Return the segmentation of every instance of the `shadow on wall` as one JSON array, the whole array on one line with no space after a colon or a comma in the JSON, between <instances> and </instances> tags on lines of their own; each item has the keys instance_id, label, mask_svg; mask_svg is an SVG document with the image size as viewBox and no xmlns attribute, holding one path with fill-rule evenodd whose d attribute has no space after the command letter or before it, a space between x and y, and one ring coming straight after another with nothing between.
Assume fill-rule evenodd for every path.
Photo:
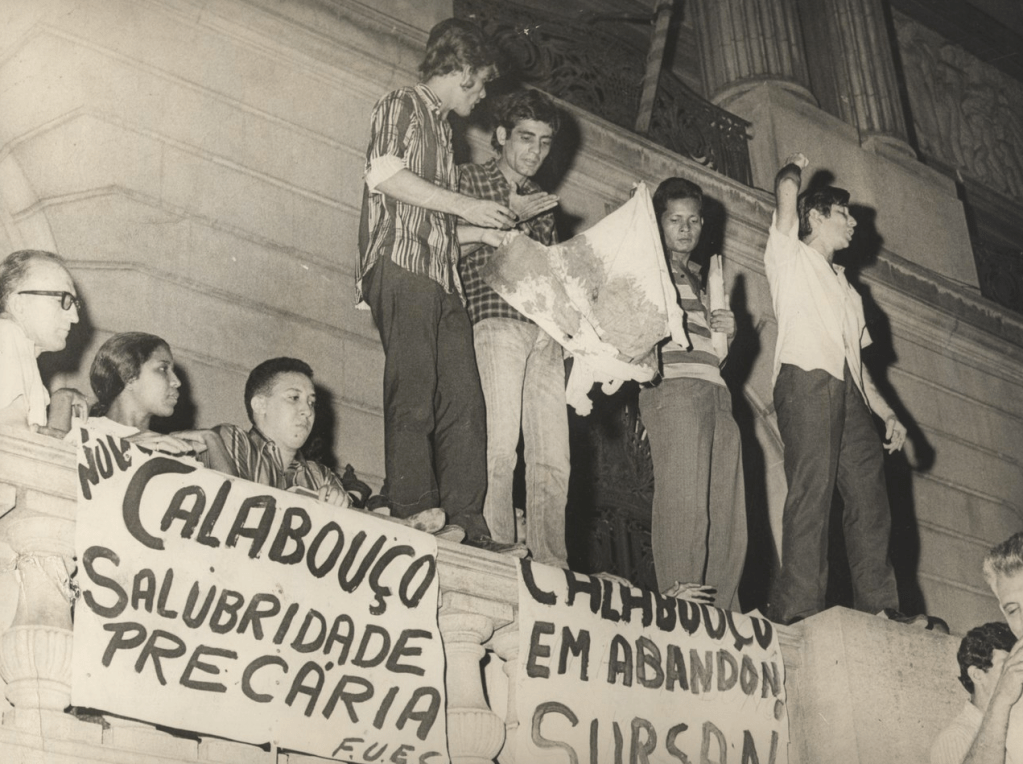
<instances>
[{"instance_id":1,"label":"shadow on wall","mask_svg":"<svg viewBox=\"0 0 1023 764\"><path fill-rule=\"evenodd\" d=\"M196 423L197 405L195 404L190 376L187 370L175 364L174 372L181 382L179 390L179 398L172 415L168 417L154 417L151 421L150 425L153 432L168 433L195 429Z\"/></svg>"},{"instance_id":2,"label":"shadow on wall","mask_svg":"<svg viewBox=\"0 0 1023 764\"><path fill-rule=\"evenodd\" d=\"M316 461L333 470L337 469L339 462L339 458L334 452L333 445L335 441L336 420L333 393L328 389L316 383L315 387L316 401L316 418L312 430L304 448L303 452L307 458ZM341 461L345 455L341 454Z\"/></svg>"},{"instance_id":3,"label":"shadow on wall","mask_svg":"<svg viewBox=\"0 0 1023 764\"><path fill-rule=\"evenodd\" d=\"M925 612L928 607L918 582L920 543L913 491L913 472L927 472L934 464L935 452L919 425L904 405L888 377L888 369L897 361L889 319L873 298L869 286L862 281L862 274L876 264L884 242L876 227L876 210L852 203L850 210L857 222L856 232L850 247L836 256L835 262L846 267L846 277L862 297L866 324L872 340L871 345L863 350L863 362L880 393L888 402L907 429L907 444L903 451L885 456L884 467L892 520L890 554L896 572L901 610L909 615ZM841 499L837 495L833 501L829 544L832 573L827 596L828 604L852 606L852 594L850 576L841 525ZM884 439L884 427L875 419L880 437Z\"/></svg>"},{"instance_id":4,"label":"shadow on wall","mask_svg":"<svg viewBox=\"0 0 1023 764\"><path fill-rule=\"evenodd\" d=\"M87 380L92 358L85 355L94 331L94 326L90 318L89 307L87 301L79 313L79 322L72 326L65 349L58 352L45 352L38 357L38 365L45 385L50 389L56 376L73 376L81 373L83 378ZM91 390L80 390L88 396L92 396Z\"/></svg>"},{"instance_id":5,"label":"shadow on wall","mask_svg":"<svg viewBox=\"0 0 1023 764\"><path fill-rule=\"evenodd\" d=\"M736 321L736 335L729 351L728 362L721 372L731 393L733 416L739 428L741 440L748 537L746 560L739 592L740 601L744 610L763 609L766 603L770 578L777 565L775 549L769 518L765 453L755 433L755 423L760 414L742 392L750 377L754 363L764 350L759 333L749 310L746 281L743 275L738 275L734 281L730 297L732 310ZM773 346L766 351L773 353Z\"/></svg>"}]
</instances>

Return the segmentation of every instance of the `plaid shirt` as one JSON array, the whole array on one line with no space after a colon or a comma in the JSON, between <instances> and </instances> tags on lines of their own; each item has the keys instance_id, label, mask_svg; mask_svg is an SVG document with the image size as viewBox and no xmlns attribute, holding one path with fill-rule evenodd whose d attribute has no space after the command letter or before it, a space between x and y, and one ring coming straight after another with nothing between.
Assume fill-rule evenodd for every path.
<instances>
[{"instance_id":1,"label":"plaid shirt","mask_svg":"<svg viewBox=\"0 0 1023 764\"><path fill-rule=\"evenodd\" d=\"M489 245L481 245L476 249L463 255L459 265L459 271L465 291L471 321L475 324L487 318L508 318L533 323L498 295L479 275L479 271L496 250ZM498 167L496 158L482 164L467 164L459 166L459 192L475 198L495 201L508 206L512 187ZM553 211L548 211L520 224L518 228L531 238L545 245L558 242ZM519 186L521 194L530 194L543 191L532 179L525 179Z\"/></svg>"},{"instance_id":2,"label":"plaid shirt","mask_svg":"<svg viewBox=\"0 0 1023 764\"><path fill-rule=\"evenodd\" d=\"M458 254L455 216L404 203L364 188L359 234L360 257L356 270L357 303L362 303L361 283L363 277L380 257L388 257L396 264L413 273L426 276L441 285L447 293L462 292L456 272ZM403 87L384 96L374 107L371 119L371 137L367 153L366 171L368 172L374 159L383 156L399 157L407 169L426 180L448 190L457 189L457 172L454 162L449 121L441 116L441 101L421 82L413 87Z\"/></svg>"},{"instance_id":3,"label":"plaid shirt","mask_svg":"<svg viewBox=\"0 0 1023 764\"><path fill-rule=\"evenodd\" d=\"M285 470L280 452L274 442L268 439L254 426L247 432L232 424L220 424L212 429L220 436L240 478L284 490L296 486L315 492L325 485L344 490L341 479L334 472L318 462L307 460L301 452L297 452L290 465Z\"/></svg>"}]
</instances>

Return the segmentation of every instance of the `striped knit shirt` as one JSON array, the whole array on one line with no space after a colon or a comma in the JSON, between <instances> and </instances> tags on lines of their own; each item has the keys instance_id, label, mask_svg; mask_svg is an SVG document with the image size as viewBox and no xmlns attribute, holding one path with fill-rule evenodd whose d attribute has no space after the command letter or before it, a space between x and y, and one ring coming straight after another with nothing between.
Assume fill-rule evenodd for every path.
<instances>
[{"instance_id":1,"label":"striped knit shirt","mask_svg":"<svg viewBox=\"0 0 1023 764\"><path fill-rule=\"evenodd\" d=\"M297 452L290 465L285 468L280 452L275 443L267 438L254 426L247 431L230 424L219 424L212 429L220 436L240 478L264 485L286 490L295 486L315 492L325 485L340 490L345 490L341 479L330 469L315 461L307 460L301 452Z\"/></svg>"},{"instance_id":2,"label":"striped knit shirt","mask_svg":"<svg viewBox=\"0 0 1023 764\"><path fill-rule=\"evenodd\" d=\"M461 293L461 285L457 275L458 247L456 231L456 216L401 202L367 186L364 191L359 233L360 258L356 270L357 303L362 303L362 278L381 257L389 258L397 265L411 272L434 280L448 293ZM400 88L384 96L374 107L371 119L371 137L367 152L366 173L371 171L375 160L400 161L403 166L420 177L447 190L457 190L457 174L451 143L451 128L447 119L441 116L441 102L427 86L421 83L411 87Z\"/></svg>"},{"instance_id":3,"label":"striped knit shirt","mask_svg":"<svg viewBox=\"0 0 1023 764\"><path fill-rule=\"evenodd\" d=\"M684 347L669 338L660 347L662 377L666 379L679 378L698 378L721 385L725 384L720 372L720 364L723 359L719 359L713 348L709 326L709 310L705 307L707 303L706 292L702 291L698 280L700 267L690 262L691 273L676 271L673 265L673 278L679 297L679 303L686 315L686 329L692 344L690 348Z\"/></svg>"},{"instance_id":4,"label":"striped knit shirt","mask_svg":"<svg viewBox=\"0 0 1023 764\"><path fill-rule=\"evenodd\" d=\"M496 249L484 244L463 254L459 269L466 295L467 305L471 320L474 325L487 318L509 318L529 323L533 322L509 304L488 285L480 275L480 270L491 258ZM496 201L508 206L511 190L511 185L500 170L496 158L482 164L467 164L459 166L459 192L475 198ZM548 211L521 223L517 227L532 239L546 245L558 242L553 211ZM527 177L519 185L519 193L526 195L541 192L541 187Z\"/></svg>"}]
</instances>

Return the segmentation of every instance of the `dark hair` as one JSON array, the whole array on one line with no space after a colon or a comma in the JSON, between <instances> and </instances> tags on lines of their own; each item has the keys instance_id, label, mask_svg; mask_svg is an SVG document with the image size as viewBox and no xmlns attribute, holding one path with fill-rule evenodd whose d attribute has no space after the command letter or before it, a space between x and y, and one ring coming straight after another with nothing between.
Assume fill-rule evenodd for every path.
<instances>
[{"instance_id":1,"label":"dark hair","mask_svg":"<svg viewBox=\"0 0 1023 764\"><path fill-rule=\"evenodd\" d=\"M670 201L682 199L693 199L697 201L702 216L703 196L702 188L694 182L678 177L672 177L664 180L660 183L654 193L652 200L656 218L659 222Z\"/></svg>"},{"instance_id":2,"label":"dark hair","mask_svg":"<svg viewBox=\"0 0 1023 764\"><path fill-rule=\"evenodd\" d=\"M10 296L15 293L28 274L31 264L36 261L48 261L56 264L66 269L66 264L62 258L51 252L40 250L20 250L11 253L0 264L0 313L7 311L7 302Z\"/></svg>"},{"instance_id":3,"label":"dark hair","mask_svg":"<svg viewBox=\"0 0 1023 764\"><path fill-rule=\"evenodd\" d=\"M246 409L250 421L254 424L253 413L251 402L256 395L265 395L271 392L277 376L284 373L294 372L302 374L311 380L313 376L313 371L307 363L298 359L286 357L278 357L263 362L252 369L246 381L244 397Z\"/></svg>"},{"instance_id":4,"label":"dark hair","mask_svg":"<svg viewBox=\"0 0 1023 764\"><path fill-rule=\"evenodd\" d=\"M128 332L117 334L109 338L99 349L92 363L89 374L91 386L98 400L92 408L92 415L99 416L105 415L113 403L129 383L138 378L142 367L159 347L170 349L168 343L158 336L140 332Z\"/></svg>"},{"instance_id":5,"label":"dark hair","mask_svg":"<svg viewBox=\"0 0 1023 764\"><path fill-rule=\"evenodd\" d=\"M993 547L986 553L983 563L983 573L990 584L997 575L1014 575L1023 570L1023 532L1018 532L1001 543Z\"/></svg>"},{"instance_id":6,"label":"dark hair","mask_svg":"<svg viewBox=\"0 0 1023 764\"><path fill-rule=\"evenodd\" d=\"M993 665L992 656L995 649L1010 651L1017 640L1007 624L1000 622L991 622L971 629L961 641L957 654L957 660L961 671L959 680L965 689L972 695L975 689L974 684L968 673L968 668L972 666L987 672Z\"/></svg>"},{"instance_id":7,"label":"dark hair","mask_svg":"<svg viewBox=\"0 0 1023 764\"><path fill-rule=\"evenodd\" d=\"M826 186L816 189L808 190L799 196L797 203L799 222L798 235L801 241L812 233L809 217L811 211L816 210L825 217L830 217L832 205L847 206L851 195L844 189L831 186Z\"/></svg>"},{"instance_id":8,"label":"dark hair","mask_svg":"<svg viewBox=\"0 0 1023 764\"><path fill-rule=\"evenodd\" d=\"M553 101L546 95L540 91L529 89L524 89L510 93L498 99L494 107L495 129L491 139L494 150L501 151L501 146L497 139L496 127L504 127L508 134L523 120L533 120L545 123L552 128L552 136L557 134L560 128L560 114Z\"/></svg>"},{"instance_id":9,"label":"dark hair","mask_svg":"<svg viewBox=\"0 0 1023 764\"><path fill-rule=\"evenodd\" d=\"M473 75L489 68L496 74L497 67L494 54L480 27L468 21L461 19L449 18L438 23L431 29L424 58L419 67L422 80L426 81L436 76L442 76L468 67Z\"/></svg>"}]
</instances>

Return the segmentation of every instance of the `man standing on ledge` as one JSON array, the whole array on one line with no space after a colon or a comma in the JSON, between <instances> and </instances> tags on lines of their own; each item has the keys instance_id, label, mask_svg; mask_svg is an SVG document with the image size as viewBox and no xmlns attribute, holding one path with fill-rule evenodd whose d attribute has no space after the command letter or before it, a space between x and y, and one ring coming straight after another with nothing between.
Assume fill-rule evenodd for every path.
<instances>
[{"instance_id":1,"label":"man standing on ledge","mask_svg":"<svg viewBox=\"0 0 1023 764\"><path fill-rule=\"evenodd\" d=\"M652 199L679 302L686 314L686 327L692 346L685 347L669 338L659 347L660 379L656 385L641 387L639 401L641 417L649 439L654 473L654 492L652 512L652 544L657 584L662 593L672 597L682 582L693 582L716 588L715 605L739 612L738 590L746 556L747 534L740 433L733 416L731 396L720 373L728 349L717 349L712 338L716 331L730 341L735 333L735 314L723 306L712 310L700 265L692 260L702 232L703 192L698 184L675 176L660 183Z\"/></svg>"},{"instance_id":2,"label":"man standing on ledge","mask_svg":"<svg viewBox=\"0 0 1023 764\"><path fill-rule=\"evenodd\" d=\"M368 302L385 351L384 387L385 481L383 491L395 515L402 518L439 505L466 533L466 543L485 549L525 553L524 547L493 542L481 511L486 489L485 408L474 356L471 325L463 303L456 269L459 253L455 224L459 217L479 227L508 228L515 222L510 209L498 203L459 195L447 115L452 111L465 118L486 94L485 85L496 73L494 58L478 28L464 20L446 19L432 28L421 68L422 82L387 93L374 107L367 158L356 280L358 302Z\"/></svg>"},{"instance_id":3,"label":"man standing on ledge","mask_svg":"<svg viewBox=\"0 0 1023 764\"><path fill-rule=\"evenodd\" d=\"M882 447L870 413L885 421L885 449L890 453L903 448L907 430L878 392L860 357L861 348L870 344L860 296L847 281L841 266L833 265L834 254L850 245L856 223L848 211L849 193L841 188L826 187L800 194L801 172L809 164L803 153L791 156L775 178L776 207L765 253L765 266L779 331L774 362L774 403L783 446L788 492L783 510L781 568L771 586L765 614L772 620L787 625L823 610L828 576L828 521L836 482L844 502L843 526L851 572L855 608L872 614L887 609L898 615L896 580L888 552L891 521L883 469Z\"/></svg>"},{"instance_id":4,"label":"man standing on ledge","mask_svg":"<svg viewBox=\"0 0 1023 764\"><path fill-rule=\"evenodd\" d=\"M486 405L486 448L488 488L483 512L495 540L515 542L516 524L513 501L513 477L518 459L517 449L521 430L524 444L526 492L527 545L535 561L567 568L565 517L570 469L569 439L563 350L556 340L500 297L479 274L496 250L482 239L502 236L500 231L464 226L458 229L464 253L460 266L473 328L476 357ZM496 126L491 143L499 155L485 163L460 166L459 190L465 194L511 206L513 195L525 194L531 206L520 215L519 230L545 246L558 242L552 210L558 197L546 193L531 180L546 159L560 124L557 108L547 96L536 90L519 90L499 100L496 110Z\"/></svg>"}]
</instances>

